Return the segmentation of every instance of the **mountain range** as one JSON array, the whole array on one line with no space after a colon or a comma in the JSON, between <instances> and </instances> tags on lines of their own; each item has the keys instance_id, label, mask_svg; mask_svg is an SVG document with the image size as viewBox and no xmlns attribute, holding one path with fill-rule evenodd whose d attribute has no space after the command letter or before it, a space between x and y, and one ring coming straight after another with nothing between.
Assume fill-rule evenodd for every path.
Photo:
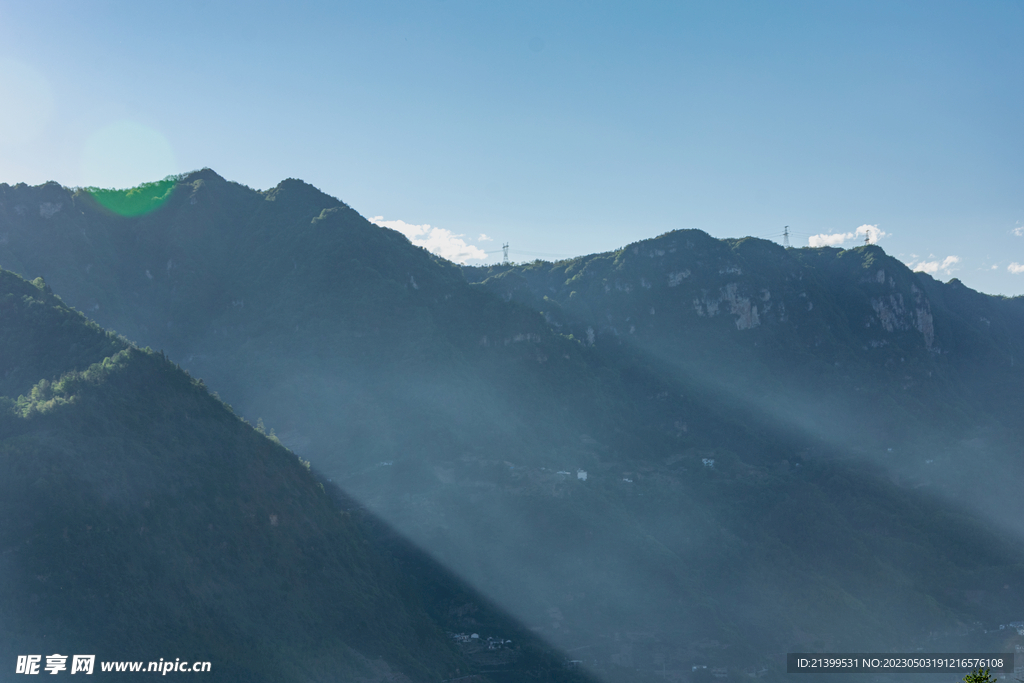
<instances>
[{"instance_id":1,"label":"mountain range","mask_svg":"<svg viewBox=\"0 0 1024 683\"><path fill-rule=\"evenodd\" d=\"M332 588L331 604L373 594L397 596L373 609L405 626L349 630L313 599L302 631L282 604L265 608L282 627L271 632L251 622L251 608L219 615L252 643L280 640L281 662L307 661L310 654L286 635L314 631L347 647L330 655L345 666L373 657L373 646L430 625L420 650L404 635L384 659L416 680L458 667L466 652L440 638L454 603L405 590L410 574L450 592L476 591L508 631L516 627L501 610L608 681L651 675L692 679L698 666L777 671L777 653L789 650L869 650L961 644L1024 614L1019 501L1024 300L989 296L912 271L874 244L853 249L788 249L757 239L718 240L700 231L676 231L611 252L556 262L459 267L362 218L353 208L296 179L262 192L229 182L208 169L123 191L0 185L0 266L37 282L16 284L52 310L92 332L75 336L63 322L28 320L6 329L4 383L12 435L29 423L70 442L87 434L72 479L122 480L115 494L161 510L180 509L212 482L235 482L231 494L206 491L216 501L262 494L216 542L250 549L219 575L208 565L194 571L231 593L229 576L258 577L260 561L303 562L303 541L275 547L266 521L282 501L355 514L371 547L403 548L411 573L393 565L370 572L394 588ZM245 464L240 445L213 473L190 469L185 453L218 452L221 422L256 444L268 465ZM189 401L206 401L209 422L180 445L138 413L185 416ZM158 571L190 591L199 580L154 554L144 568L111 554L109 565L141 582ZM127 451L97 444L134 439L162 469L158 479L124 459ZM204 533L197 516L165 517L158 522L184 540ZM313 526L325 554L358 543L334 527ZM67 304L125 338L104 334L61 306ZM117 536L147 526L143 506ZM78 391L104 394L104 410L81 411L92 402ZM56 485L34 472L17 480L40 488ZM147 485L176 479L158 499ZM9 527L9 544L21 543L24 525ZM120 511L98 508L95 526ZM305 586L308 577L293 577L278 586ZM237 480L262 468L263 482ZM161 611L182 603L171 590ZM183 628L199 643L207 632Z\"/></svg>"}]
</instances>

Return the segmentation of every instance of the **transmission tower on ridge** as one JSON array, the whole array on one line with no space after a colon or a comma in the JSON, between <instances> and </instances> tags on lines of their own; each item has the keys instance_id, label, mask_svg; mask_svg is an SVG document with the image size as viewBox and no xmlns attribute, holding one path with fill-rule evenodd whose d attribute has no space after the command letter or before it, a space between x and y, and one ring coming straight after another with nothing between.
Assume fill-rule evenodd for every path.
<instances>
[{"instance_id":1,"label":"transmission tower on ridge","mask_svg":"<svg viewBox=\"0 0 1024 683\"><path fill-rule=\"evenodd\" d=\"M783 239L783 243L786 248L790 247L789 236L788 225L784 227Z\"/></svg>"},{"instance_id":2,"label":"transmission tower on ridge","mask_svg":"<svg viewBox=\"0 0 1024 683\"><path fill-rule=\"evenodd\" d=\"M509 245L507 242L502 245L503 253L503 265L509 265L508 253Z\"/></svg>"}]
</instances>

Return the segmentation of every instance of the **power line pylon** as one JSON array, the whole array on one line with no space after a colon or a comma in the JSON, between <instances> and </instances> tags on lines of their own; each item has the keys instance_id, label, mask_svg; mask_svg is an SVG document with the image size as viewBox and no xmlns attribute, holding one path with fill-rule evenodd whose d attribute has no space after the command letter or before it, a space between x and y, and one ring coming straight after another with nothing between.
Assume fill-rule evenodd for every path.
<instances>
[{"instance_id":1,"label":"power line pylon","mask_svg":"<svg viewBox=\"0 0 1024 683\"><path fill-rule=\"evenodd\" d=\"M784 247L789 248L790 246L789 236L788 225L784 227L783 240Z\"/></svg>"},{"instance_id":2,"label":"power line pylon","mask_svg":"<svg viewBox=\"0 0 1024 683\"><path fill-rule=\"evenodd\" d=\"M509 245L507 242L502 245L503 253L503 265L509 265L508 253Z\"/></svg>"}]
</instances>

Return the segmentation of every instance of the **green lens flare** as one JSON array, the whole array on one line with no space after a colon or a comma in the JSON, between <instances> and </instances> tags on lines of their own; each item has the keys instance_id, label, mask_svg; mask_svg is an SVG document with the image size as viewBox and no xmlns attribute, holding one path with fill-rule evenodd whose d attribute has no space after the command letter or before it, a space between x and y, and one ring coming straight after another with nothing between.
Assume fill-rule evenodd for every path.
<instances>
[{"instance_id":1,"label":"green lens flare","mask_svg":"<svg viewBox=\"0 0 1024 683\"><path fill-rule=\"evenodd\" d=\"M92 196L98 204L111 212L124 217L135 217L145 215L157 210L166 203L173 193L177 183L176 179L168 178L163 180L149 183L145 183L136 187L122 190L93 188L85 188L86 192Z\"/></svg>"}]
</instances>

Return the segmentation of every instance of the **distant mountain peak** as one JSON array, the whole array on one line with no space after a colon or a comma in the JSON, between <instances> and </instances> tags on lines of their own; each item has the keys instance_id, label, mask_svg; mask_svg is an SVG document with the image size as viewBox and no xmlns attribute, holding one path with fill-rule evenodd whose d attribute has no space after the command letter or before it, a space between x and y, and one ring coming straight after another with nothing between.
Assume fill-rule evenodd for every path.
<instances>
[{"instance_id":1,"label":"distant mountain peak","mask_svg":"<svg viewBox=\"0 0 1024 683\"><path fill-rule=\"evenodd\" d=\"M314 186L300 179L288 178L278 183L278 185L264 193L267 201L285 201L289 203L298 202L310 202L315 203L323 208L344 207L349 206L342 201L323 192Z\"/></svg>"},{"instance_id":2,"label":"distant mountain peak","mask_svg":"<svg viewBox=\"0 0 1024 683\"><path fill-rule=\"evenodd\" d=\"M192 183L198 180L201 180L207 183L227 183L226 179L221 176L212 169L207 167L190 172L179 178L181 183Z\"/></svg>"}]
</instances>

